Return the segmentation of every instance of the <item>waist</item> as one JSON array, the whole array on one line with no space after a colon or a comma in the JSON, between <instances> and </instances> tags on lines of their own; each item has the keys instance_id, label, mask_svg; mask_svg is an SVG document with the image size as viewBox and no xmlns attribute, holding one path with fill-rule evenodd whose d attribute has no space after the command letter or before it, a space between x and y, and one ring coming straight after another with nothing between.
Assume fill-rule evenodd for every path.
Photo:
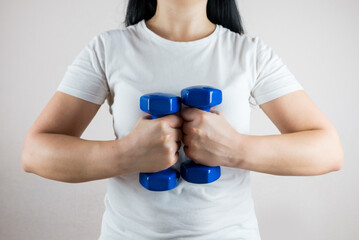
<instances>
[{"instance_id":1,"label":"waist","mask_svg":"<svg viewBox=\"0 0 359 240\"><path fill-rule=\"evenodd\" d=\"M156 192L148 191L138 184L138 175L136 174L118 177L110 179L108 183L108 191L105 198L106 213L110 216L115 226L126 226L125 228L135 232L141 229L151 233L174 234L195 233L203 233L212 234L225 231L235 232L242 231L258 231L258 229L250 187L249 172L244 170L237 171L233 169L224 169L220 180L210 184L193 184L182 181L178 187L170 191L162 192Z\"/></svg>"}]
</instances>

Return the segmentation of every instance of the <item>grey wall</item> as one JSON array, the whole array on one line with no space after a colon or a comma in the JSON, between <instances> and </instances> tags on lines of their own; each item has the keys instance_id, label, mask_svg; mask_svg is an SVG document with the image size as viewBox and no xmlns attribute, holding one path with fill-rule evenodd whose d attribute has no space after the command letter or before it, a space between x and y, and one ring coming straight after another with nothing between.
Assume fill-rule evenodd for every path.
<instances>
[{"instance_id":1,"label":"grey wall","mask_svg":"<svg viewBox=\"0 0 359 240\"><path fill-rule=\"evenodd\" d=\"M97 239L104 209L103 199L106 188L106 180L77 184L63 183L45 179L22 171L20 157L25 134L35 119L54 93L67 67L90 39L101 31L120 27L125 13L125 1L109 0L105 1L83 0L72 1L36 0L0 0L0 98L1 102L0 137L0 239L52 239ZM359 116L358 99L359 81L358 77L359 33L359 2L355 0L272 0L239 0L239 7L248 33L253 36L259 36L273 47L304 87L307 92L338 129L345 150L345 164L341 171L321 176L309 177L284 177L252 173L253 192L259 224L263 240L336 240L341 239L350 240L359 239L359 192L358 188L359 176L356 172L359 166L357 141ZM104 140L114 139L111 117L108 113L108 106L104 104L82 138ZM254 109L252 134L268 134L279 133L260 109Z\"/></svg>"}]
</instances>

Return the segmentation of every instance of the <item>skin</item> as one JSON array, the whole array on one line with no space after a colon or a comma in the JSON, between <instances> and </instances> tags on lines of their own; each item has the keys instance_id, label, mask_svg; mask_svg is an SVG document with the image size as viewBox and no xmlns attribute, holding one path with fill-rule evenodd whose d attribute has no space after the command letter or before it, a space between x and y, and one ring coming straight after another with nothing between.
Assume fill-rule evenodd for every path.
<instances>
[{"instance_id":1,"label":"skin","mask_svg":"<svg viewBox=\"0 0 359 240\"><path fill-rule=\"evenodd\" d=\"M181 127L183 122L182 118L176 115L167 116L157 119L150 120L148 114L138 119L134 129L125 137L118 140L102 141L85 140L80 137L99 109L99 105L57 91L35 121L28 132L26 137L22 154L22 165L25 172L33 173L46 178L71 183L77 183L113 177L123 174L139 172L156 172L172 166L178 159L178 151L182 137Z\"/></svg>"},{"instance_id":2,"label":"skin","mask_svg":"<svg viewBox=\"0 0 359 240\"><path fill-rule=\"evenodd\" d=\"M318 175L341 169L344 157L342 147L335 128L304 91L296 91L261 105L263 111L279 129L282 134L269 136L251 136L242 134L233 129L221 112L212 109L210 113L194 108L185 108L178 114L150 120L148 115L139 118L133 130L124 138L108 141L96 141L80 139L82 134L96 114L101 106L57 91L34 122L27 134L22 153L22 165L24 170L46 178L64 182L77 183L113 177L123 174L143 172L155 172L168 168L177 162L181 140L185 145L184 150L187 156L199 163L212 166L218 165L280 175ZM192 41L206 37L214 31L215 27L206 16L206 0L158 0L156 15L145 23L156 34L173 41Z\"/></svg>"},{"instance_id":3,"label":"skin","mask_svg":"<svg viewBox=\"0 0 359 240\"><path fill-rule=\"evenodd\" d=\"M192 158L195 162L211 166L223 166L246 169L259 172L277 175L318 175L334 171L341 170L343 163L343 150L337 133L334 127L303 90L299 90L268 102L260 106L265 113L277 127L282 135L254 136L242 134L233 129L220 111L212 109L210 113L194 108L187 108L182 110L181 115L185 121L182 128L184 134L183 141L185 145L184 151L188 157Z\"/></svg>"},{"instance_id":4,"label":"skin","mask_svg":"<svg viewBox=\"0 0 359 240\"><path fill-rule=\"evenodd\" d=\"M162 37L174 41L194 41L205 37L211 34L215 29L215 24L214 24L208 20L206 10L207 0L158 0L156 12L154 16L146 22L146 26L151 30Z\"/></svg>"}]
</instances>

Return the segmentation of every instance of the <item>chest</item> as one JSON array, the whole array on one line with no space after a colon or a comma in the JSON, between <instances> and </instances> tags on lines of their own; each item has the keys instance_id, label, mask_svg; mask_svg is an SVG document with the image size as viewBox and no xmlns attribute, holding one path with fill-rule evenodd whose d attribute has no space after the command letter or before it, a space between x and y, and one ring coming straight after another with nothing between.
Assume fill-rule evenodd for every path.
<instances>
[{"instance_id":1,"label":"chest","mask_svg":"<svg viewBox=\"0 0 359 240\"><path fill-rule=\"evenodd\" d=\"M134 127L139 117L146 114L139 109L139 100L142 95L153 92L171 93L180 96L181 89L195 85L207 85L220 89L223 95L223 99L222 103L214 108L222 112L228 121L237 131L246 132L249 130L249 123L250 109L248 100L250 95L250 82L252 79L251 71L241 66L239 59L232 55L222 52L217 52L212 49L203 49L199 51L173 51L160 50L155 53L151 51L144 51L140 54L128 49L122 56L111 63L110 73L108 77L109 85L113 98L113 103L111 106L114 122L114 127L117 137L126 136Z\"/></svg>"}]
</instances>

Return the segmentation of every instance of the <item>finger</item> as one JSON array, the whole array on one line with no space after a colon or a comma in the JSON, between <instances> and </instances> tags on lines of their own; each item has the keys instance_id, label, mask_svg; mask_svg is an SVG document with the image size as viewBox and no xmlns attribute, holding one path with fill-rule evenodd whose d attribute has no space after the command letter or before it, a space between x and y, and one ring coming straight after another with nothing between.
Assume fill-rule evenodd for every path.
<instances>
[{"instance_id":1,"label":"finger","mask_svg":"<svg viewBox=\"0 0 359 240\"><path fill-rule=\"evenodd\" d=\"M186 156L194 161L194 159L191 152L189 151L189 147L185 145L183 149Z\"/></svg>"},{"instance_id":2,"label":"finger","mask_svg":"<svg viewBox=\"0 0 359 240\"><path fill-rule=\"evenodd\" d=\"M185 135L192 134L193 132L193 126L194 126L193 122L185 122L182 127L182 131Z\"/></svg>"},{"instance_id":3,"label":"finger","mask_svg":"<svg viewBox=\"0 0 359 240\"><path fill-rule=\"evenodd\" d=\"M181 129L176 129L174 130L175 132L175 140L181 142L183 138L183 134Z\"/></svg>"},{"instance_id":4,"label":"finger","mask_svg":"<svg viewBox=\"0 0 359 240\"><path fill-rule=\"evenodd\" d=\"M210 111L212 113L214 113L218 115L223 115L221 114L223 113L218 110L211 108Z\"/></svg>"},{"instance_id":5,"label":"finger","mask_svg":"<svg viewBox=\"0 0 359 240\"><path fill-rule=\"evenodd\" d=\"M200 114L201 109L186 107L188 108L183 108L180 113L182 118L183 118L184 121L192 121L198 117L198 114Z\"/></svg>"},{"instance_id":6,"label":"finger","mask_svg":"<svg viewBox=\"0 0 359 240\"><path fill-rule=\"evenodd\" d=\"M183 134L181 129L173 129L171 132L171 134L173 134L175 142L176 141L177 141L181 142L183 137Z\"/></svg>"},{"instance_id":7,"label":"finger","mask_svg":"<svg viewBox=\"0 0 359 240\"><path fill-rule=\"evenodd\" d=\"M190 137L189 135L184 135L182 142L184 143L184 145L188 146L189 145L189 141Z\"/></svg>"},{"instance_id":8,"label":"finger","mask_svg":"<svg viewBox=\"0 0 359 240\"><path fill-rule=\"evenodd\" d=\"M183 123L183 119L181 117L174 114L173 114L160 118L163 120L161 121L166 121L171 128L181 128Z\"/></svg>"},{"instance_id":9,"label":"finger","mask_svg":"<svg viewBox=\"0 0 359 240\"><path fill-rule=\"evenodd\" d=\"M188 158L188 147L189 146L185 145L183 147L184 152Z\"/></svg>"}]
</instances>

